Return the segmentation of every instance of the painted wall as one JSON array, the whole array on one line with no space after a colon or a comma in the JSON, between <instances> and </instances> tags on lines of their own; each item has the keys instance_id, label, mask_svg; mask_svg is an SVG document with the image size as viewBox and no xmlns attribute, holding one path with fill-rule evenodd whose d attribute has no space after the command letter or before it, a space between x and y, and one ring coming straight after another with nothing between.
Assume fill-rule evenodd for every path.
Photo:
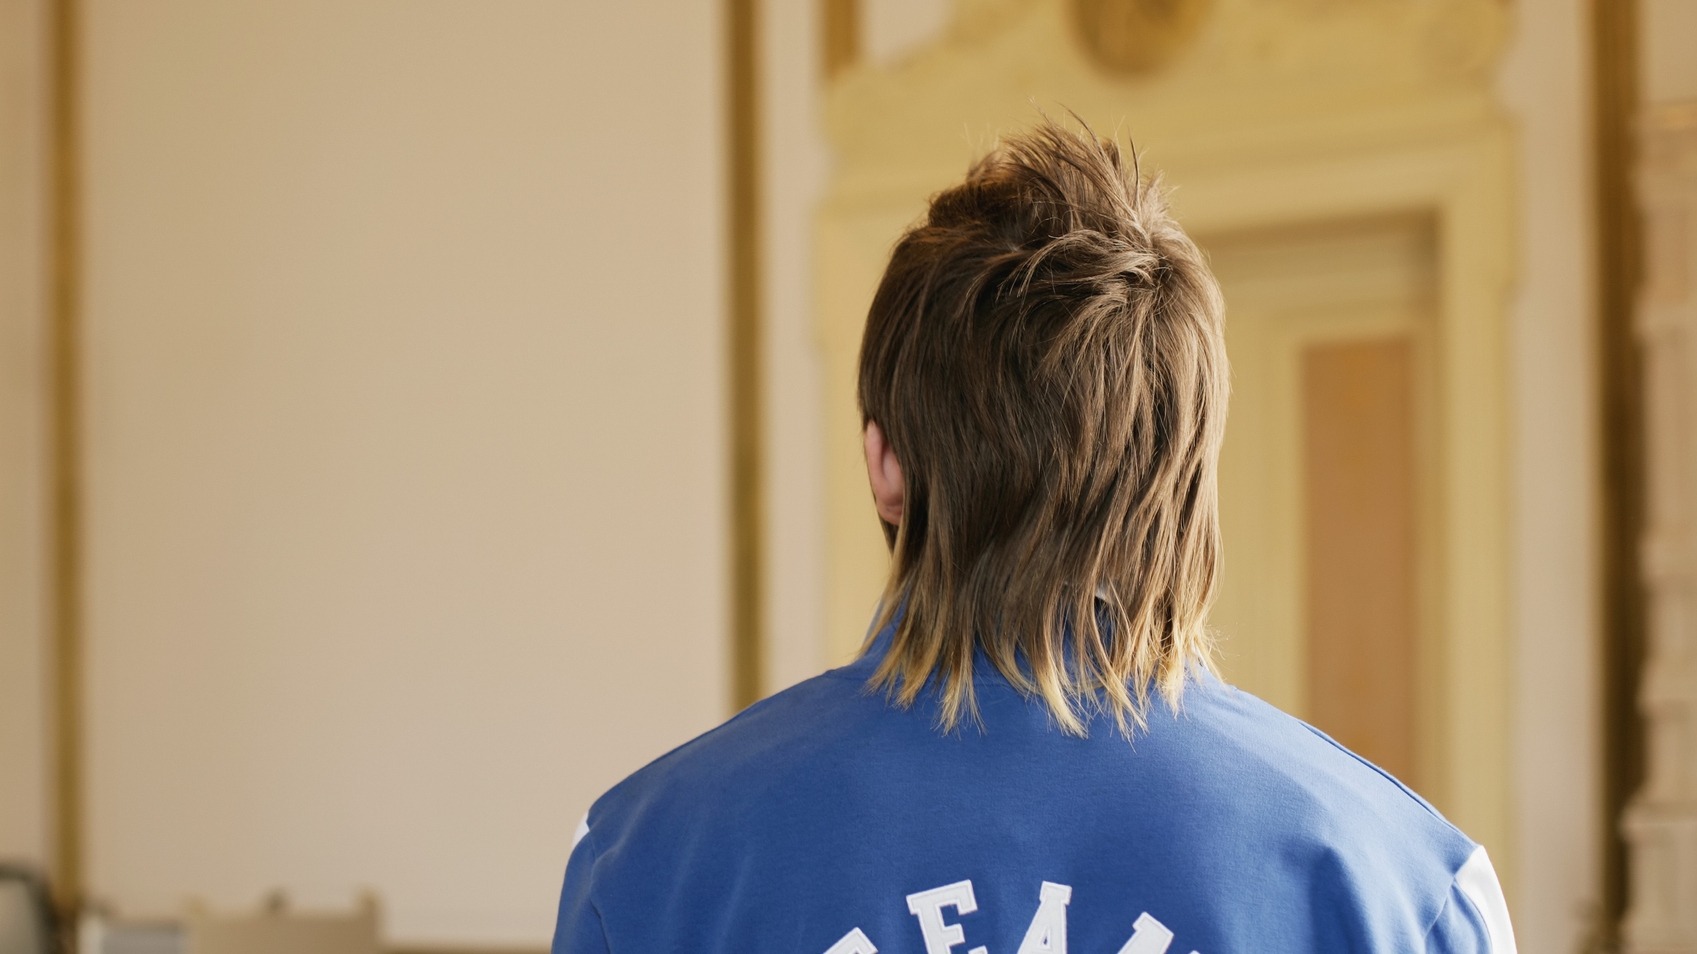
<instances>
[{"instance_id":1,"label":"painted wall","mask_svg":"<svg viewBox=\"0 0 1697 954\"><path fill-rule=\"evenodd\" d=\"M46 553L45 311L46 305L44 207L47 183L45 166L44 5L38 0L0 0L0 859L42 864L46 861L48 816L47 780Z\"/></svg>"},{"instance_id":2,"label":"painted wall","mask_svg":"<svg viewBox=\"0 0 1697 954\"><path fill-rule=\"evenodd\" d=\"M591 801L617 779L726 715L724 604L720 48L716 5L664 0L619 3L277 0L259 2L91 0L86 5L88 621L88 866L92 891L128 912L173 911L187 895L243 907L279 886L304 904L345 905L361 886L382 894L388 939L404 944L545 944L574 826Z\"/></svg>"},{"instance_id":3,"label":"painted wall","mask_svg":"<svg viewBox=\"0 0 1697 954\"><path fill-rule=\"evenodd\" d=\"M1697 42L1697 0L1640 0L1640 96L1645 103L1654 104L1697 99L1697 57L1691 53Z\"/></svg>"}]
</instances>

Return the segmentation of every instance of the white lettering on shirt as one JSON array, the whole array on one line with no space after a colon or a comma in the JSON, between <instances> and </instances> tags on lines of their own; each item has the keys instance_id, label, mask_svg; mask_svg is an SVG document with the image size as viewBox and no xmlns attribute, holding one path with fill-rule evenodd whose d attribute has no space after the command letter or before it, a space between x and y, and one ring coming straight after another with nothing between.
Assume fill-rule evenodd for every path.
<instances>
[{"instance_id":1,"label":"white lettering on shirt","mask_svg":"<svg viewBox=\"0 0 1697 954\"><path fill-rule=\"evenodd\" d=\"M1142 912L1134 923L1134 931L1131 937L1120 950L1119 954L1165 954L1174 936L1173 932L1146 912Z\"/></svg>"},{"instance_id":2,"label":"white lettering on shirt","mask_svg":"<svg viewBox=\"0 0 1697 954\"><path fill-rule=\"evenodd\" d=\"M970 879L907 895L908 910L918 919L927 954L952 954L953 948L966 943L962 924L944 922L942 908L954 907L958 916L977 912L977 902ZM1040 884L1038 908L1018 950L1018 954L1067 954L1067 914L1073 888L1067 885L1045 881ZM1142 912L1133 924L1133 933L1117 954L1166 954L1175 936L1173 932L1147 912ZM823 954L877 954L878 949L860 928L856 927L829 947ZM989 954L986 946L975 946L964 954Z\"/></svg>"},{"instance_id":3,"label":"white lettering on shirt","mask_svg":"<svg viewBox=\"0 0 1697 954\"><path fill-rule=\"evenodd\" d=\"M877 954L877 949L860 928L856 927L826 950L823 954Z\"/></svg>"},{"instance_id":4,"label":"white lettering on shirt","mask_svg":"<svg viewBox=\"0 0 1697 954\"><path fill-rule=\"evenodd\" d=\"M971 914L978 909L970 879L954 883L908 895L906 899L910 912L918 919L927 954L949 954L952 947L965 943L964 932L960 924L944 924L941 908L954 907L959 915ZM974 949L968 954L972 954L981 949Z\"/></svg>"},{"instance_id":5,"label":"white lettering on shirt","mask_svg":"<svg viewBox=\"0 0 1697 954\"><path fill-rule=\"evenodd\" d=\"M1070 886L1043 881L1040 890L1040 904L1018 950L1018 954L1067 954L1067 910L1072 890Z\"/></svg>"}]
</instances>

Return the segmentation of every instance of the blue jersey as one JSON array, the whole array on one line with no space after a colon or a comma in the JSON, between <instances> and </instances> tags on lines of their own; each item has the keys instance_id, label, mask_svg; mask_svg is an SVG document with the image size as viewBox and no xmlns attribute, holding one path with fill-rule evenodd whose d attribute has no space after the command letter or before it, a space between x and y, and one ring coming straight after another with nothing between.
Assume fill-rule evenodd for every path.
<instances>
[{"instance_id":1,"label":"blue jersey","mask_svg":"<svg viewBox=\"0 0 1697 954\"><path fill-rule=\"evenodd\" d=\"M1184 954L1311 954L1315 952L1514 952L1502 893L1483 850L1397 781L1303 723L1205 673L1189 684L1177 713L1157 702L1130 742L1100 715L1084 739L1059 732L1041 702L1023 696L981 659L974 682L983 726L940 732L933 692L906 710L865 688L887 636L859 661L776 694L636 772L592 805L567 865L552 954L779 954Z\"/></svg>"}]
</instances>

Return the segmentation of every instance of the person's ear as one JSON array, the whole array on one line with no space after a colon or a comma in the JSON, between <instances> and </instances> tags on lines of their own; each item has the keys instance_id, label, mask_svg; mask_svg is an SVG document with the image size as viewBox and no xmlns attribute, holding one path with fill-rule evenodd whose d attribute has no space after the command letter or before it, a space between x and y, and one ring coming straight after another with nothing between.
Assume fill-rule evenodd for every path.
<instances>
[{"instance_id":1,"label":"person's ear","mask_svg":"<svg viewBox=\"0 0 1697 954\"><path fill-rule=\"evenodd\" d=\"M869 479L878 514L883 521L893 526L899 526L903 517L904 483L900 464L877 423L868 420L864 434L864 447Z\"/></svg>"}]
</instances>

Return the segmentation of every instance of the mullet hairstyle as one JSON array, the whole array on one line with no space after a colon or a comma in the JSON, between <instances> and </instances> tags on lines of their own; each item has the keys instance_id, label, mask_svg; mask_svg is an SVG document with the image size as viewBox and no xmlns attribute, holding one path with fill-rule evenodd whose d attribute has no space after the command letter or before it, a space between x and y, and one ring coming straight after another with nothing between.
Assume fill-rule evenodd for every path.
<instances>
[{"instance_id":1,"label":"mullet hairstyle","mask_svg":"<svg viewBox=\"0 0 1697 954\"><path fill-rule=\"evenodd\" d=\"M893 640L869 683L905 708L935 679L942 696L938 723L945 732L978 715L972 680L977 649L1022 693L1041 698L1063 731L1082 736L1093 713L1110 713L1126 738L1144 725L1151 686L1176 710L1192 667L1214 668L1206 617L1218 576L1217 462L1230 392L1221 293L1200 251L1171 217L1159 181L1146 181L1118 144L1047 121L1032 132L1004 141L970 169L963 183L933 196L926 217L898 241L868 314L857 386L863 423L877 423L900 463L906 483L901 526L883 525L893 563L872 635L893 624Z\"/></svg>"}]
</instances>

